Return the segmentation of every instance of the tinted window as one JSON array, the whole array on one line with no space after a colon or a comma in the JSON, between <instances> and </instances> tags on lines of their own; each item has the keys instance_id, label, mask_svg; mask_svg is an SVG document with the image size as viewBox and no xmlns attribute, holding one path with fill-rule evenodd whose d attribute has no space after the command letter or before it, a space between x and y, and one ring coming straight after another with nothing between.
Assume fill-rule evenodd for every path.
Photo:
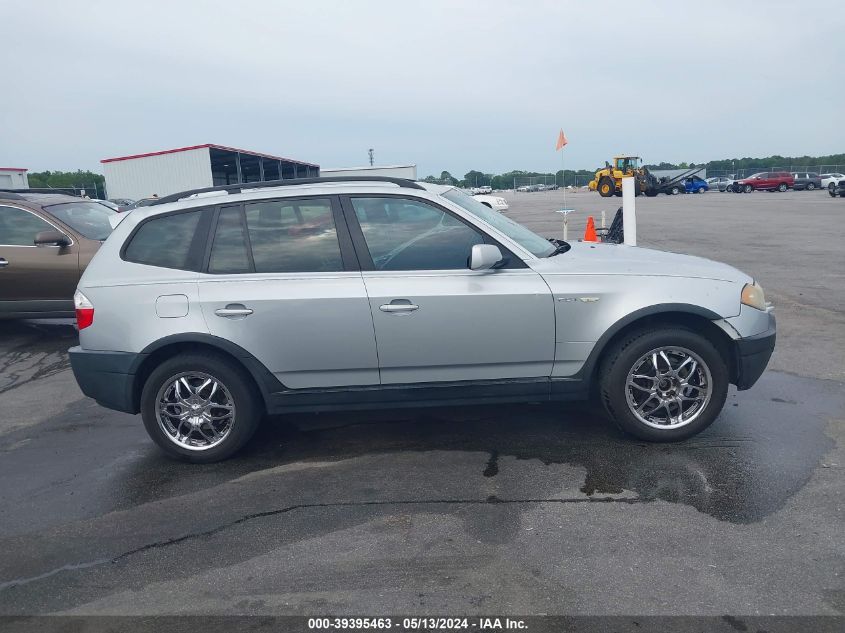
<instances>
[{"instance_id":1,"label":"tinted window","mask_svg":"<svg viewBox=\"0 0 845 633\"><path fill-rule=\"evenodd\" d=\"M190 249L200 217L201 210L156 217L145 222L140 226L125 250L124 257L127 261L169 268L184 269L192 269L189 260Z\"/></svg>"},{"instance_id":2,"label":"tinted window","mask_svg":"<svg viewBox=\"0 0 845 633\"><path fill-rule=\"evenodd\" d=\"M53 226L32 213L12 207L0 206L0 244L4 245L27 246L33 246L36 233L47 230L55 230Z\"/></svg>"},{"instance_id":3,"label":"tinted window","mask_svg":"<svg viewBox=\"0 0 845 633\"><path fill-rule=\"evenodd\" d=\"M819 177L818 173L811 172L807 174L808 179L809 178L817 178Z\"/></svg>"},{"instance_id":4,"label":"tinted window","mask_svg":"<svg viewBox=\"0 0 845 633\"><path fill-rule=\"evenodd\" d=\"M245 205L246 221L256 272L262 273L281 272L330 272L344 270L330 201L326 199L298 199L294 200L276 200Z\"/></svg>"},{"instance_id":5,"label":"tinted window","mask_svg":"<svg viewBox=\"0 0 845 633\"><path fill-rule=\"evenodd\" d=\"M86 238L94 240L105 240L112 231L109 218L117 212L99 203L80 201L47 206L43 208L59 220L72 228Z\"/></svg>"},{"instance_id":6,"label":"tinted window","mask_svg":"<svg viewBox=\"0 0 845 633\"><path fill-rule=\"evenodd\" d=\"M250 272L251 268L248 258L242 222L240 206L221 208L215 232L209 267L209 273L241 273Z\"/></svg>"},{"instance_id":7,"label":"tinted window","mask_svg":"<svg viewBox=\"0 0 845 633\"><path fill-rule=\"evenodd\" d=\"M418 270L467 269L469 256L473 245L485 243L480 233L444 211L420 201L396 198L353 198L352 203L376 270Z\"/></svg>"}]
</instances>

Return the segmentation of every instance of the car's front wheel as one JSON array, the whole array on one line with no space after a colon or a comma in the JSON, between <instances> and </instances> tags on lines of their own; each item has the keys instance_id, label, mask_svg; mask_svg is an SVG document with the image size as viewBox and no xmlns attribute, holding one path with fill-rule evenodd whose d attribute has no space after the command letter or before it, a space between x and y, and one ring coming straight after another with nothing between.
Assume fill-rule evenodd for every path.
<instances>
[{"instance_id":1,"label":"car's front wheel","mask_svg":"<svg viewBox=\"0 0 845 633\"><path fill-rule=\"evenodd\" d=\"M778 189L779 192L786 192L788 187L787 186L785 183L780 183L777 189Z\"/></svg>"},{"instance_id":2,"label":"car's front wheel","mask_svg":"<svg viewBox=\"0 0 845 633\"><path fill-rule=\"evenodd\" d=\"M814 183L813 182L809 182L806 186L806 190L811 191L815 189L816 188Z\"/></svg>"},{"instance_id":3,"label":"car's front wheel","mask_svg":"<svg viewBox=\"0 0 845 633\"><path fill-rule=\"evenodd\" d=\"M751 192L753 188L751 185L745 185L744 188L744 192L747 193L751 193Z\"/></svg>"},{"instance_id":4,"label":"car's front wheel","mask_svg":"<svg viewBox=\"0 0 845 633\"><path fill-rule=\"evenodd\" d=\"M196 352L173 357L165 361L151 372L143 387L141 398L141 411L144 424L149 435L164 452L173 457L196 463L208 463L225 459L241 448L255 432L262 415L261 398L253 382L244 370L215 353Z\"/></svg>"},{"instance_id":5,"label":"car's front wheel","mask_svg":"<svg viewBox=\"0 0 845 633\"><path fill-rule=\"evenodd\" d=\"M600 394L605 410L623 431L647 441L676 441L688 438L702 431L714 421L723 408L728 392L729 376L726 364L716 347L707 339L693 331L681 328L666 328L657 330L635 332L617 342L607 355L600 369Z\"/></svg>"}]
</instances>

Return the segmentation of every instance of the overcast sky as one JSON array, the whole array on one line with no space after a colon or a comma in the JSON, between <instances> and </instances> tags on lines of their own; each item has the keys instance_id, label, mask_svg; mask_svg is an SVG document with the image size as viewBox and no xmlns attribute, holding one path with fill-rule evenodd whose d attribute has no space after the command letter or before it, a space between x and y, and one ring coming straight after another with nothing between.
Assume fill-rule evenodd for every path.
<instances>
[{"instance_id":1,"label":"overcast sky","mask_svg":"<svg viewBox=\"0 0 845 633\"><path fill-rule=\"evenodd\" d=\"M81 168L100 171L99 159L204 143L218 143L315 162L324 167L364 165L369 147L375 148L376 164L418 164L420 177L446 169L458 177L469 171L559 170L561 157L553 148L561 126L571 142L564 150L567 168L593 168L620 151L641 155L648 162L681 162L747 156L822 154L845 152L845 13L841 2L673 2L357 1L92 1L0 0L0 59L6 60L0 79L0 166L61 170Z\"/></svg>"}]
</instances>

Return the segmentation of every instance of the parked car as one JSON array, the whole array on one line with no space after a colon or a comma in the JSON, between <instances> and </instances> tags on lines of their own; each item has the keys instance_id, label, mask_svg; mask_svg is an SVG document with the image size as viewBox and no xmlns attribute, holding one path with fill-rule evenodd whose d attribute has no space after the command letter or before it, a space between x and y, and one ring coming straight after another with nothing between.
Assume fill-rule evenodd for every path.
<instances>
[{"instance_id":1,"label":"parked car","mask_svg":"<svg viewBox=\"0 0 845 633\"><path fill-rule=\"evenodd\" d=\"M778 191L783 192L794 186L794 179L791 173L785 172L759 172L747 178L736 181L733 189L738 192L748 193L754 190Z\"/></svg>"},{"instance_id":2,"label":"parked car","mask_svg":"<svg viewBox=\"0 0 845 633\"><path fill-rule=\"evenodd\" d=\"M828 192L830 196L834 197L839 196L845 198L845 177L836 183L831 183L828 188Z\"/></svg>"},{"instance_id":3,"label":"parked car","mask_svg":"<svg viewBox=\"0 0 845 633\"><path fill-rule=\"evenodd\" d=\"M118 211L123 212L127 210L134 205L136 201L131 199L123 198L117 198L113 199L109 199L109 201L117 205L118 205Z\"/></svg>"},{"instance_id":4,"label":"parked car","mask_svg":"<svg viewBox=\"0 0 845 633\"><path fill-rule=\"evenodd\" d=\"M821 187L826 188L830 188L831 185L835 185L844 179L845 179L845 175L839 173L833 172L835 173L823 173L820 177L820 181Z\"/></svg>"},{"instance_id":5,"label":"parked car","mask_svg":"<svg viewBox=\"0 0 845 633\"><path fill-rule=\"evenodd\" d=\"M797 172L792 174L794 181L793 189L798 190L804 189L811 191L822 187L821 179L818 173L810 172Z\"/></svg>"},{"instance_id":6,"label":"parked car","mask_svg":"<svg viewBox=\"0 0 845 633\"><path fill-rule=\"evenodd\" d=\"M710 189L717 190L721 192L732 191L735 179L724 176L712 177L707 179L706 181Z\"/></svg>"},{"instance_id":7,"label":"parked car","mask_svg":"<svg viewBox=\"0 0 845 633\"><path fill-rule=\"evenodd\" d=\"M108 218L116 213L101 203L68 195L0 191L0 319L40 317L74 317L73 295L82 272L112 229Z\"/></svg>"},{"instance_id":8,"label":"parked car","mask_svg":"<svg viewBox=\"0 0 845 633\"><path fill-rule=\"evenodd\" d=\"M101 204L117 212L120 212L119 205L108 200L96 199L91 199L91 201Z\"/></svg>"},{"instance_id":9,"label":"parked car","mask_svg":"<svg viewBox=\"0 0 845 633\"><path fill-rule=\"evenodd\" d=\"M489 195L474 195L472 197L493 210L500 212L508 210L509 206L506 200L502 197Z\"/></svg>"},{"instance_id":10,"label":"parked car","mask_svg":"<svg viewBox=\"0 0 845 633\"><path fill-rule=\"evenodd\" d=\"M492 188L488 186L483 186L479 187L474 187L470 189L470 195L487 194L492 193Z\"/></svg>"},{"instance_id":11,"label":"parked car","mask_svg":"<svg viewBox=\"0 0 845 633\"><path fill-rule=\"evenodd\" d=\"M692 176L684 180L685 193L704 193L710 189L706 181L697 176Z\"/></svg>"},{"instance_id":12,"label":"parked car","mask_svg":"<svg viewBox=\"0 0 845 633\"><path fill-rule=\"evenodd\" d=\"M129 211L137 208L142 207L148 206L156 202L160 198L156 197L150 197L148 198L144 198L134 202L132 204L125 208L125 211Z\"/></svg>"},{"instance_id":13,"label":"parked car","mask_svg":"<svg viewBox=\"0 0 845 633\"><path fill-rule=\"evenodd\" d=\"M453 187L395 179L354 181L326 185L292 180L211 188L205 193L174 194L126 215L85 271L75 296L80 345L70 350L71 367L83 392L104 406L141 415L148 434L169 455L195 462L213 462L235 453L252 435L265 412L581 399L597 388L605 410L625 432L650 441L677 441L692 436L712 424L725 403L729 382L747 390L763 372L775 345L775 321L761 288L751 277L727 265L695 257L614 244L549 241Z\"/></svg>"}]
</instances>

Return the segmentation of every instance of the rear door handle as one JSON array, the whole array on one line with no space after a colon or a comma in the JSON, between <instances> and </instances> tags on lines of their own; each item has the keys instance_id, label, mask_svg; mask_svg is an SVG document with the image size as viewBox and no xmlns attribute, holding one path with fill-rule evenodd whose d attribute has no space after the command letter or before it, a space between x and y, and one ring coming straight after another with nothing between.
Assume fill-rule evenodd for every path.
<instances>
[{"instance_id":1,"label":"rear door handle","mask_svg":"<svg viewBox=\"0 0 845 633\"><path fill-rule=\"evenodd\" d=\"M8 267L9 263L7 259L0 257L0 268Z\"/></svg>"},{"instance_id":2,"label":"rear door handle","mask_svg":"<svg viewBox=\"0 0 845 633\"><path fill-rule=\"evenodd\" d=\"M388 304L380 305L380 311L388 313L408 313L419 309L419 305L413 304L410 301L402 299L403 300L394 300Z\"/></svg>"},{"instance_id":3,"label":"rear door handle","mask_svg":"<svg viewBox=\"0 0 845 633\"><path fill-rule=\"evenodd\" d=\"M225 307L215 310L215 314L221 317L228 318L245 317L253 314L253 310L244 306L241 304L230 304Z\"/></svg>"}]
</instances>

